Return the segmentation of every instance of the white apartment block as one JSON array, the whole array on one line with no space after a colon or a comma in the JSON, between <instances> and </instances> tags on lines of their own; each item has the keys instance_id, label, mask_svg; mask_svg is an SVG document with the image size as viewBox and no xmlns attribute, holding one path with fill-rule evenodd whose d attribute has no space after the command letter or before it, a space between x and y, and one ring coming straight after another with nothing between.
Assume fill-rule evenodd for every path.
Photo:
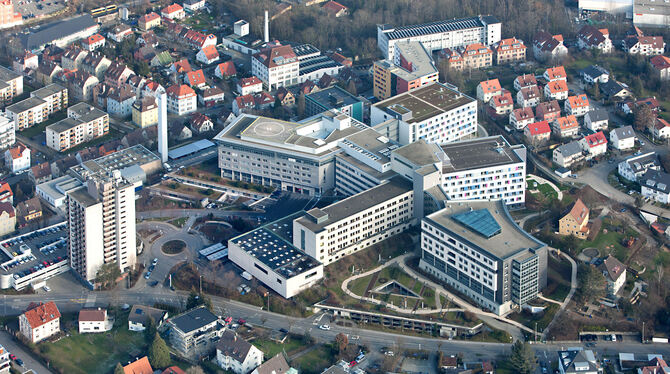
<instances>
[{"instance_id":1,"label":"white apartment block","mask_svg":"<svg viewBox=\"0 0 670 374\"><path fill-rule=\"evenodd\" d=\"M6 350L4 346L0 345L0 374L9 374L10 372L11 361L9 356L10 352Z\"/></svg>"},{"instance_id":2,"label":"white apartment block","mask_svg":"<svg viewBox=\"0 0 670 374\"><path fill-rule=\"evenodd\" d=\"M269 91L273 91L281 87L288 87L299 83L299 62L298 58L290 45L279 45L264 49L252 56L252 74L260 79Z\"/></svg>"},{"instance_id":3,"label":"white apartment block","mask_svg":"<svg viewBox=\"0 0 670 374\"><path fill-rule=\"evenodd\" d=\"M37 343L60 332L60 319L61 315L55 303L51 301L44 304L40 303L40 305L28 310L19 316L19 332L29 341L33 343Z\"/></svg>"},{"instance_id":4,"label":"white apartment block","mask_svg":"<svg viewBox=\"0 0 670 374\"><path fill-rule=\"evenodd\" d=\"M239 116L213 139L219 144L219 165L222 177L274 187L281 190L311 195L316 195L333 188L335 184L335 155L338 151L338 141L346 136L365 130L367 126L343 114L329 111L297 123L244 114Z\"/></svg>"},{"instance_id":5,"label":"white apartment block","mask_svg":"<svg viewBox=\"0 0 670 374\"><path fill-rule=\"evenodd\" d=\"M513 309L519 310L522 306L535 299L540 291L547 285L547 246L519 228L511 216L502 200L488 201L450 201L445 203L445 208L425 217L421 224L421 259L418 267L460 291L477 304L499 315L504 314Z\"/></svg>"},{"instance_id":6,"label":"white apartment block","mask_svg":"<svg viewBox=\"0 0 670 374\"><path fill-rule=\"evenodd\" d=\"M480 43L489 46L501 40L501 23L494 16L481 16L475 17L434 22L423 24L398 27L393 27L389 25L377 25L377 45L387 59L393 60L395 56L395 43L400 42L416 41L422 43L426 50L431 52L448 48L464 47L471 44Z\"/></svg>"},{"instance_id":7,"label":"white apartment block","mask_svg":"<svg viewBox=\"0 0 670 374\"><path fill-rule=\"evenodd\" d=\"M46 101L36 97L31 97L11 105L5 108L5 115L7 115L14 121L16 130L21 131L36 124L46 121L50 113L48 104Z\"/></svg>"},{"instance_id":8,"label":"white apartment block","mask_svg":"<svg viewBox=\"0 0 670 374\"><path fill-rule=\"evenodd\" d=\"M61 110L68 106L68 89L64 87L57 84L51 84L44 87L31 92L30 96L38 98L44 100L47 104L47 111L48 115Z\"/></svg>"},{"instance_id":9,"label":"white apartment block","mask_svg":"<svg viewBox=\"0 0 670 374\"><path fill-rule=\"evenodd\" d=\"M619 163L617 169L620 176L632 182L638 182L638 179L644 175L649 170L661 171L661 166L657 156L654 152L650 152L629 158Z\"/></svg>"},{"instance_id":10,"label":"white apartment block","mask_svg":"<svg viewBox=\"0 0 670 374\"><path fill-rule=\"evenodd\" d=\"M5 116L0 114L0 151L5 150L12 146L16 140L15 133L15 125L13 120Z\"/></svg>"},{"instance_id":11,"label":"white apartment block","mask_svg":"<svg viewBox=\"0 0 670 374\"><path fill-rule=\"evenodd\" d=\"M122 272L134 268L136 260L135 199L135 183L131 183L120 175L120 171L115 171L108 175L105 170L100 173L89 175L85 186L67 192L67 215L69 229L68 252L71 267L78 276L84 281L93 282L100 267L105 264L115 262Z\"/></svg>"},{"instance_id":12,"label":"white apartment block","mask_svg":"<svg viewBox=\"0 0 670 374\"><path fill-rule=\"evenodd\" d=\"M46 131L46 141L48 147L57 151L61 152L71 148L77 145L105 135L109 132L109 115L102 111L82 102L68 108L68 117L51 125L47 126Z\"/></svg>"},{"instance_id":13,"label":"white apartment block","mask_svg":"<svg viewBox=\"0 0 670 374\"><path fill-rule=\"evenodd\" d=\"M441 83L435 83L398 95L375 104L371 108L371 125L375 126L391 119L399 119L398 130L398 143L405 145L421 139L429 143L443 144L465 139L475 136L477 129L477 101L470 97Z\"/></svg>"},{"instance_id":14,"label":"white apartment block","mask_svg":"<svg viewBox=\"0 0 670 374\"><path fill-rule=\"evenodd\" d=\"M526 148L522 145L511 145L501 136L490 136L492 137L480 138L445 145L441 146L443 151L441 175L443 192L452 200L485 200L502 199L510 207L519 207L525 205L526 171Z\"/></svg>"},{"instance_id":15,"label":"white apartment block","mask_svg":"<svg viewBox=\"0 0 670 374\"><path fill-rule=\"evenodd\" d=\"M414 191L412 182L398 176L381 185L355 195L323 208L315 208L307 212L304 216L293 221L293 245L325 265L329 264L387 238L405 231L413 224L414 212Z\"/></svg>"}]
</instances>

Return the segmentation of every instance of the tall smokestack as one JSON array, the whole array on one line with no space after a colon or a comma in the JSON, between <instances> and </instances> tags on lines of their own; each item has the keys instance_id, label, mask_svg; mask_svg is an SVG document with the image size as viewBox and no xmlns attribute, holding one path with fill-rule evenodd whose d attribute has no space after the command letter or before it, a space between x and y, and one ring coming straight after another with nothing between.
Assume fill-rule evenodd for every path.
<instances>
[{"instance_id":1,"label":"tall smokestack","mask_svg":"<svg viewBox=\"0 0 670 374\"><path fill-rule=\"evenodd\" d=\"M166 163L168 160L168 144L167 131L168 133L167 124L167 100L166 93L163 92L158 94L158 126L157 130L158 142L158 150L162 163Z\"/></svg>"},{"instance_id":2,"label":"tall smokestack","mask_svg":"<svg viewBox=\"0 0 670 374\"><path fill-rule=\"evenodd\" d=\"M265 13L264 32L264 42L267 43L269 42L269 19L268 12L266 9Z\"/></svg>"}]
</instances>

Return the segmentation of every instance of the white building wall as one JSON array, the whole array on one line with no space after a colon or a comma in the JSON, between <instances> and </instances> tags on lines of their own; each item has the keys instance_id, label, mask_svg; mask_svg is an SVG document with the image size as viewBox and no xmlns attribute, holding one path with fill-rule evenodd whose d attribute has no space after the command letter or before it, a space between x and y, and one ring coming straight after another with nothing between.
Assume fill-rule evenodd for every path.
<instances>
[{"instance_id":1,"label":"white building wall","mask_svg":"<svg viewBox=\"0 0 670 374\"><path fill-rule=\"evenodd\" d=\"M478 169L465 170L463 171L443 174L442 179L442 186L445 193L452 199L458 200L463 199L504 199L507 205L519 205L525 203L526 171L525 162L521 162Z\"/></svg>"}]
</instances>

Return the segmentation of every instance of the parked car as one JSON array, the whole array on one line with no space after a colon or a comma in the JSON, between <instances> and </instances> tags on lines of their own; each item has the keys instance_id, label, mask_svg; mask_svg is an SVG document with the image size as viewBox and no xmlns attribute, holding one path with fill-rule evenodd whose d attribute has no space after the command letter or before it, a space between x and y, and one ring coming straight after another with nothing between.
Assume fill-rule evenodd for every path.
<instances>
[{"instance_id":1,"label":"parked car","mask_svg":"<svg viewBox=\"0 0 670 374\"><path fill-rule=\"evenodd\" d=\"M329 325L328 324L324 324L319 326L319 329L329 331L331 329Z\"/></svg>"}]
</instances>

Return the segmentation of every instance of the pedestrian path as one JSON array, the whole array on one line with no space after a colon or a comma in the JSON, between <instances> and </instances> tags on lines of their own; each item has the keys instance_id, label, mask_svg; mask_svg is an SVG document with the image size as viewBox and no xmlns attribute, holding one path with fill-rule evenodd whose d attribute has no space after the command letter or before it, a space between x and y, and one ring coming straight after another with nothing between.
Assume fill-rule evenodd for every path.
<instances>
[{"instance_id":1,"label":"pedestrian path","mask_svg":"<svg viewBox=\"0 0 670 374\"><path fill-rule=\"evenodd\" d=\"M557 192L557 196L558 200L562 200L563 198L563 193L553 182L546 179L542 177L532 174L527 174L527 178L526 176L527 181L531 181L532 180L536 181L539 185L544 184L548 184L553 189Z\"/></svg>"}]
</instances>

